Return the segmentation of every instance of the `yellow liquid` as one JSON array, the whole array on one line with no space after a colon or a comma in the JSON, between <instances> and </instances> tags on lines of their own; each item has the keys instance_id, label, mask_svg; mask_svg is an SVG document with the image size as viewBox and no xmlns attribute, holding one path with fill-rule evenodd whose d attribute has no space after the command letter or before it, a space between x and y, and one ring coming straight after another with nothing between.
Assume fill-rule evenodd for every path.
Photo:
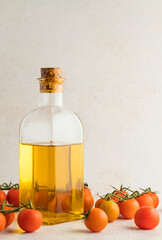
<instances>
[{"instance_id":1,"label":"yellow liquid","mask_svg":"<svg viewBox=\"0 0 162 240\"><path fill-rule=\"evenodd\" d=\"M84 202L83 195L83 144L63 145L59 146L49 145L40 145L20 144L19 174L20 199L20 203L26 204L30 199L35 207L41 207L41 211L43 215L43 222L46 224L53 224L80 219L83 211Z\"/></svg>"}]
</instances>

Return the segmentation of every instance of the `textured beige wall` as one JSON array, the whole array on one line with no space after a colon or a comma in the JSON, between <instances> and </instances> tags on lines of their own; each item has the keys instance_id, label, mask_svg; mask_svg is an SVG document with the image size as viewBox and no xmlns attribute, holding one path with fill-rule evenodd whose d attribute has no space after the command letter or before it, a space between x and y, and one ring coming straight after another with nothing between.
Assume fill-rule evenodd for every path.
<instances>
[{"instance_id":1,"label":"textured beige wall","mask_svg":"<svg viewBox=\"0 0 162 240\"><path fill-rule=\"evenodd\" d=\"M38 85L36 78L40 75L39 68L49 66L62 66L64 75L67 80L64 87L65 97L65 105L77 112L84 124L85 134L85 178L100 194L109 189L109 184L116 185L122 183L138 186L151 186L156 189L162 189L161 173L162 169L162 66L161 62L162 56L162 0L155 0L114 0L60 0L56 1L52 0L13 0L0 0L0 79L1 83L0 98L0 182L12 180L18 181L18 137L19 123L24 115L38 105Z\"/></svg>"}]
</instances>

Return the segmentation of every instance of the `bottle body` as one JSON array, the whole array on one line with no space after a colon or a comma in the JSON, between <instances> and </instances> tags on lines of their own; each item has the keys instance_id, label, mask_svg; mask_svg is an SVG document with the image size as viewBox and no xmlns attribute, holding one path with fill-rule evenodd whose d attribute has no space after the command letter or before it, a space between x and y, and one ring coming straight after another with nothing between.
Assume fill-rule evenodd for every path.
<instances>
[{"instance_id":1,"label":"bottle body","mask_svg":"<svg viewBox=\"0 0 162 240\"><path fill-rule=\"evenodd\" d=\"M43 222L47 224L53 224L73 220L79 219L80 215L83 211L83 198L82 177L83 179L81 168L82 170L83 144L61 145L57 146L47 145L42 145L20 144L20 167L21 171L20 176L20 202L27 203L29 198L33 203L34 207L41 207L41 211L43 215ZM21 162L22 160L23 167L21 167ZM76 163L76 155L77 159L78 163ZM46 158L46 163L44 161Z\"/></svg>"},{"instance_id":2,"label":"bottle body","mask_svg":"<svg viewBox=\"0 0 162 240\"><path fill-rule=\"evenodd\" d=\"M81 218L81 214L84 210L84 200L83 196L84 192L83 179L83 128L80 119L72 112L66 109L62 105L62 93L41 93L40 105L39 108L25 116L21 124L20 129L19 163L19 172L20 202L26 204L30 199L35 207L39 207L43 215L43 222L46 224L54 224L79 219Z\"/></svg>"}]
</instances>

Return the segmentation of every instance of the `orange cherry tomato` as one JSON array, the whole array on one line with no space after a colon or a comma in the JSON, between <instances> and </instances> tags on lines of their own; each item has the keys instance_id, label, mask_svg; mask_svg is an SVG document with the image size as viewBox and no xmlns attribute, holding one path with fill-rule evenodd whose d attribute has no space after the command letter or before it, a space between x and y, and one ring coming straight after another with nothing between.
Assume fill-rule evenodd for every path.
<instances>
[{"instance_id":1,"label":"orange cherry tomato","mask_svg":"<svg viewBox=\"0 0 162 240\"><path fill-rule=\"evenodd\" d=\"M90 231L95 232L99 232L105 228L107 226L108 222L108 218L106 214L102 209L98 208L92 208L90 211L90 212L87 219L85 221L85 225Z\"/></svg>"},{"instance_id":2,"label":"orange cherry tomato","mask_svg":"<svg viewBox=\"0 0 162 240\"><path fill-rule=\"evenodd\" d=\"M42 224L43 220L43 217L40 211L32 209L24 209L19 213L18 217L17 222L18 220L19 227L23 230L27 232L33 232L40 228Z\"/></svg>"},{"instance_id":3,"label":"orange cherry tomato","mask_svg":"<svg viewBox=\"0 0 162 240\"><path fill-rule=\"evenodd\" d=\"M152 197L154 204L154 208L157 208L159 204L159 198L157 194L150 192L146 193L146 195L148 195Z\"/></svg>"},{"instance_id":4,"label":"orange cherry tomato","mask_svg":"<svg viewBox=\"0 0 162 240\"><path fill-rule=\"evenodd\" d=\"M7 197L4 191L0 190L0 204L4 204L3 203L4 200L6 204L7 200Z\"/></svg>"},{"instance_id":5,"label":"orange cherry tomato","mask_svg":"<svg viewBox=\"0 0 162 240\"><path fill-rule=\"evenodd\" d=\"M114 202L110 200L111 201L107 201L103 202L100 206L100 210L101 209L106 213L108 217L108 221L111 222L112 222L118 218L119 216L120 211L119 210L119 206Z\"/></svg>"},{"instance_id":6,"label":"orange cherry tomato","mask_svg":"<svg viewBox=\"0 0 162 240\"><path fill-rule=\"evenodd\" d=\"M9 204L13 204L15 207L19 207L19 189L12 188L8 191L7 195L7 199L9 203Z\"/></svg>"},{"instance_id":7,"label":"orange cherry tomato","mask_svg":"<svg viewBox=\"0 0 162 240\"><path fill-rule=\"evenodd\" d=\"M0 231L1 233L4 229L6 225L6 220L5 216L1 213L0 214Z\"/></svg>"},{"instance_id":8,"label":"orange cherry tomato","mask_svg":"<svg viewBox=\"0 0 162 240\"><path fill-rule=\"evenodd\" d=\"M136 197L136 199L138 202L140 206L141 207L145 206L149 206L154 207L154 202L151 196L147 195L148 194L144 194L138 197Z\"/></svg>"},{"instance_id":9,"label":"orange cherry tomato","mask_svg":"<svg viewBox=\"0 0 162 240\"><path fill-rule=\"evenodd\" d=\"M134 218L134 216L136 212L139 208L140 206L137 200L135 199L130 199L120 202L119 209L120 207L120 212L122 216L128 219L130 219Z\"/></svg>"},{"instance_id":10,"label":"orange cherry tomato","mask_svg":"<svg viewBox=\"0 0 162 240\"><path fill-rule=\"evenodd\" d=\"M137 210L137 211L134 218L135 223L139 228L144 229L153 229L159 224L160 220L159 214L158 213L156 209L152 207L148 206L144 206Z\"/></svg>"},{"instance_id":11,"label":"orange cherry tomato","mask_svg":"<svg viewBox=\"0 0 162 240\"><path fill-rule=\"evenodd\" d=\"M101 198L97 200L95 204L95 208L99 208L99 206L104 202L108 200L104 198Z\"/></svg>"}]
</instances>

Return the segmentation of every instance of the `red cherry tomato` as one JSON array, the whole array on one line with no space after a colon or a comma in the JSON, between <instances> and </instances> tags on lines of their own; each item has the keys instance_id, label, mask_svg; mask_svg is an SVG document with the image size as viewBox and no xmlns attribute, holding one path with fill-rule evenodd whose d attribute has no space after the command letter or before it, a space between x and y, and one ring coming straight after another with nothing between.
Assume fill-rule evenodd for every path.
<instances>
[{"instance_id":1,"label":"red cherry tomato","mask_svg":"<svg viewBox=\"0 0 162 240\"><path fill-rule=\"evenodd\" d=\"M33 232L40 228L40 225L41 227L43 221L43 217L40 211L32 209L25 209L21 211L18 216L18 223L21 229L27 232Z\"/></svg>"},{"instance_id":2,"label":"red cherry tomato","mask_svg":"<svg viewBox=\"0 0 162 240\"><path fill-rule=\"evenodd\" d=\"M6 222L6 227L7 227L12 224L15 218L15 213L14 212L12 213L5 214ZM5 210L11 210L14 208L6 206L5 207L4 206Z\"/></svg>"},{"instance_id":3,"label":"red cherry tomato","mask_svg":"<svg viewBox=\"0 0 162 240\"><path fill-rule=\"evenodd\" d=\"M119 209L120 207L120 212L122 216L128 219L130 219L134 218L134 216L136 212L139 208L140 207L138 202L137 200L132 198L133 199L130 199L120 202Z\"/></svg>"},{"instance_id":4,"label":"red cherry tomato","mask_svg":"<svg viewBox=\"0 0 162 240\"><path fill-rule=\"evenodd\" d=\"M150 195L144 194L138 197L136 197L136 199L138 202L140 206L141 207L145 206L149 206L154 207L154 203L152 197L148 196Z\"/></svg>"},{"instance_id":5,"label":"red cherry tomato","mask_svg":"<svg viewBox=\"0 0 162 240\"><path fill-rule=\"evenodd\" d=\"M156 227L159 223L160 222L160 218L158 213L156 209L152 207L148 206L144 206L137 210L137 211L134 218L135 223L139 228L144 229L152 229Z\"/></svg>"},{"instance_id":6,"label":"red cherry tomato","mask_svg":"<svg viewBox=\"0 0 162 240\"><path fill-rule=\"evenodd\" d=\"M4 191L0 190L0 204L4 204L3 203L4 200L6 204L7 200L7 197Z\"/></svg>"},{"instance_id":7,"label":"red cherry tomato","mask_svg":"<svg viewBox=\"0 0 162 240\"><path fill-rule=\"evenodd\" d=\"M124 197L126 194L129 195L126 191L121 190L120 192L116 191L115 190L114 194L119 197Z\"/></svg>"},{"instance_id":8,"label":"red cherry tomato","mask_svg":"<svg viewBox=\"0 0 162 240\"><path fill-rule=\"evenodd\" d=\"M6 220L5 216L1 213L0 214L0 231L1 233L4 229L6 225Z\"/></svg>"},{"instance_id":9,"label":"red cherry tomato","mask_svg":"<svg viewBox=\"0 0 162 240\"><path fill-rule=\"evenodd\" d=\"M62 211L65 213L68 213L70 210L70 196L68 193L64 195L66 196L64 197L63 198L61 204Z\"/></svg>"},{"instance_id":10,"label":"red cherry tomato","mask_svg":"<svg viewBox=\"0 0 162 240\"><path fill-rule=\"evenodd\" d=\"M146 195L148 195L152 197L154 204L154 208L157 208L159 204L159 198L157 194L150 192L146 193Z\"/></svg>"},{"instance_id":11,"label":"red cherry tomato","mask_svg":"<svg viewBox=\"0 0 162 240\"><path fill-rule=\"evenodd\" d=\"M126 191L121 190L120 192L116 191L114 192L115 196L113 196L110 198L116 202L119 201L119 197L125 197L126 194L129 195ZM119 207L120 203L120 202L117 203Z\"/></svg>"},{"instance_id":12,"label":"red cherry tomato","mask_svg":"<svg viewBox=\"0 0 162 240\"><path fill-rule=\"evenodd\" d=\"M90 190L87 186L84 186L84 192L85 196L87 194L93 195L92 194Z\"/></svg>"},{"instance_id":13,"label":"red cherry tomato","mask_svg":"<svg viewBox=\"0 0 162 240\"><path fill-rule=\"evenodd\" d=\"M14 222L15 217L15 213L14 212L10 213L4 214L6 221L6 223L5 228L12 224L13 220ZM8 206L4 206L4 210L12 210L13 208Z\"/></svg>"},{"instance_id":14,"label":"red cherry tomato","mask_svg":"<svg viewBox=\"0 0 162 240\"><path fill-rule=\"evenodd\" d=\"M84 195L84 211L85 213L89 211L88 210L91 208L89 207L93 207L94 203L94 201L93 196L88 194L89 195Z\"/></svg>"},{"instance_id":15,"label":"red cherry tomato","mask_svg":"<svg viewBox=\"0 0 162 240\"><path fill-rule=\"evenodd\" d=\"M9 203L14 205L15 207L19 207L19 189L12 188L8 191L7 195L7 199Z\"/></svg>"},{"instance_id":16,"label":"red cherry tomato","mask_svg":"<svg viewBox=\"0 0 162 240\"><path fill-rule=\"evenodd\" d=\"M94 203L94 200L90 190L88 187L84 186L84 212L86 212L91 208L89 207L93 207Z\"/></svg>"}]
</instances>

